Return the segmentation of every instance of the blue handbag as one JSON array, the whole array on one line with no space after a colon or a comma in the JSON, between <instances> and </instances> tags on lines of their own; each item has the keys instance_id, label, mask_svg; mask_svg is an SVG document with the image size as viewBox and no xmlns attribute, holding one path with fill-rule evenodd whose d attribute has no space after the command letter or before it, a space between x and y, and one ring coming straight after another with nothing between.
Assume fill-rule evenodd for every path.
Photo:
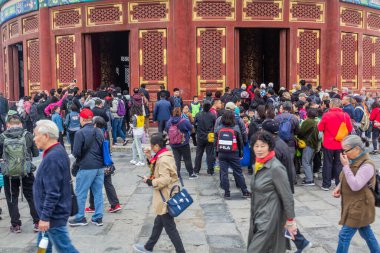
<instances>
[{"instance_id":1,"label":"blue handbag","mask_svg":"<svg viewBox=\"0 0 380 253\"><path fill-rule=\"evenodd\" d=\"M170 216L175 217L179 216L182 212L186 210L193 202L192 198L185 188L183 188L183 182L181 177L180 180L182 186L182 190L179 185L177 185L173 186L170 192L170 199L166 201L160 189L160 192L162 199L167 205L168 212ZM177 188L178 188L178 192L173 195L173 191Z\"/></svg>"},{"instance_id":2,"label":"blue handbag","mask_svg":"<svg viewBox=\"0 0 380 253\"><path fill-rule=\"evenodd\" d=\"M244 147L243 151L244 155L242 159L241 158L240 163L241 167L246 167L250 165L251 151L249 145L250 144L246 144Z\"/></svg>"},{"instance_id":3,"label":"blue handbag","mask_svg":"<svg viewBox=\"0 0 380 253\"><path fill-rule=\"evenodd\" d=\"M103 143L102 147L103 155L103 162L104 166L110 166L114 164L111 157L110 152L109 146L109 142L108 140L104 140Z\"/></svg>"}]
</instances>

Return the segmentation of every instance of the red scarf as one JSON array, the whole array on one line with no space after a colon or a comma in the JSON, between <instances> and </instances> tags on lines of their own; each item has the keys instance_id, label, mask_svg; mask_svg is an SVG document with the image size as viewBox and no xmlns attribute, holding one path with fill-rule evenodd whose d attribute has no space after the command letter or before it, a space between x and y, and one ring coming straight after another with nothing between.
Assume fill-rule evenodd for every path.
<instances>
[{"instance_id":1,"label":"red scarf","mask_svg":"<svg viewBox=\"0 0 380 253\"><path fill-rule=\"evenodd\" d=\"M256 157L255 170L255 175L262 167L263 169L264 164L268 161L272 159L274 156L275 158L275 153L276 152L272 151L266 156L267 157L261 158Z\"/></svg>"},{"instance_id":2,"label":"red scarf","mask_svg":"<svg viewBox=\"0 0 380 253\"><path fill-rule=\"evenodd\" d=\"M151 172L150 178L149 179L153 180L155 178L154 175L155 168L156 162L158 158L159 155L169 150L165 147L166 148L163 148L156 153L154 157L149 160L149 165Z\"/></svg>"}]
</instances>

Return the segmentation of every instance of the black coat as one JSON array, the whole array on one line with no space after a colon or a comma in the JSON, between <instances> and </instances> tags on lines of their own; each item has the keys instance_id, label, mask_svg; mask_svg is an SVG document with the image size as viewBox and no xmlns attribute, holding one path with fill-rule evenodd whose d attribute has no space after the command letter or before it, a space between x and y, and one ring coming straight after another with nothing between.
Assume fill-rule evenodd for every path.
<instances>
[{"instance_id":1,"label":"black coat","mask_svg":"<svg viewBox=\"0 0 380 253\"><path fill-rule=\"evenodd\" d=\"M8 101L5 97L1 96L0 97L0 114L5 115L7 114L9 109L8 105Z\"/></svg>"},{"instance_id":2,"label":"black coat","mask_svg":"<svg viewBox=\"0 0 380 253\"><path fill-rule=\"evenodd\" d=\"M216 121L216 117L213 113L201 111L196 115L194 124L196 128L197 139L200 140L207 140L208 134L208 133L212 133L214 130L214 126Z\"/></svg>"},{"instance_id":3,"label":"black coat","mask_svg":"<svg viewBox=\"0 0 380 253\"><path fill-rule=\"evenodd\" d=\"M92 111L94 115L94 116L98 116L102 117L107 123L109 120L109 118L104 108L100 108L95 106Z\"/></svg>"}]
</instances>

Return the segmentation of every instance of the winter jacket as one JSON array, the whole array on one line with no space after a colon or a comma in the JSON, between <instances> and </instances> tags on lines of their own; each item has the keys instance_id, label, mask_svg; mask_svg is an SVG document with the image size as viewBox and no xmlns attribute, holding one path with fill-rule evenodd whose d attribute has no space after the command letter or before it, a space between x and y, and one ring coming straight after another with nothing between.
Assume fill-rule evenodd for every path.
<instances>
[{"instance_id":1,"label":"winter jacket","mask_svg":"<svg viewBox=\"0 0 380 253\"><path fill-rule=\"evenodd\" d=\"M160 100L161 98L162 93L164 96L165 94L165 100L169 100L170 96L170 92L166 90L162 90L158 92L157 93L157 100Z\"/></svg>"},{"instance_id":2,"label":"winter jacket","mask_svg":"<svg viewBox=\"0 0 380 253\"><path fill-rule=\"evenodd\" d=\"M37 171L33 187L33 197L36 210L39 217L42 221L50 221L50 228L66 226L66 224L71 212L72 198L71 187L70 160L63 146L57 143L45 151L42 161Z\"/></svg>"},{"instance_id":3,"label":"winter jacket","mask_svg":"<svg viewBox=\"0 0 380 253\"><path fill-rule=\"evenodd\" d=\"M175 162L173 155L171 151L167 151L160 154L157 159L154 172L154 179L152 180L153 194L152 203L152 207L154 211L157 215L163 215L167 213L167 205L162 199L160 192L161 191L166 201L169 199L171 188L178 183L178 177Z\"/></svg>"},{"instance_id":4,"label":"winter jacket","mask_svg":"<svg viewBox=\"0 0 380 253\"><path fill-rule=\"evenodd\" d=\"M119 116L117 113L118 106L119 100L120 99L114 98L112 102L112 108L111 106L110 110L112 114L112 117L117 119L125 117L123 116Z\"/></svg>"},{"instance_id":5,"label":"winter jacket","mask_svg":"<svg viewBox=\"0 0 380 253\"><path fill-rule=\"evenodd\" d=\"M305 141L307 146L313 149L316 151L318 147L318 137L319 133L316 120L314 119L309 119L309 118L302 122L298 135L298 139L299 138Z\"/></svg>"},{"instance_id":6,"label":"winter jacket","mask_svg":"<svg viewBox=\"0 0 380 253\"><path fill-rule=\"evenodd\" d=\"M141 95L139 94L134 94L131 99L129 106L132 107L133 105L142 106L143 104L143 100Z\"/></svg>"},{"instance_id":7,"label":"winter jacket","mask_svg":"<svg viewBox=\"0 0 380 253\"><path fill-rule=\"evenodd\" d=\"M66 98L67 96L67 92L58 102L49 104L44 110L44 112L47 116L51 116L52 115L52 111L55 106L61 107L61 106L63 102Z\"/></svg>"},{"instance_id":8,"label":"winter jacket","mask_svg":"<svg viewBox=\"0 0 380 253\"><path fill-rule=\"evenodd\" d=\"M183 108L183 101L181 97L177 97L173 96L169 98L169 100L171 104L172 109L176 108L178 107Z\"/></svg>"},{"instance_id":9,"label":"winter jacket","mask_svg":"<svg viewBox=\"0 0 380 253\"><path fill-rule=\"evenodd\" d=\"M216 120L216 116L213 114L214 113L201 111L196 115L194 124L196 128L196 135L198 140L201 141L207 140L208 136L209 133L213 133Z\"/></svg>"},{"instance_id":10,"label":"winter jacket","mask_svg":"<svg viewBox=\"0 0 380 253\"><path fill-rule=\"evenodd\" d=\"M248 133L244 122L241 118L237 117L237 118L235 117L236 121L236 124L239 128L240 132L242 136L243 143L244 145L248 143ZM218 117L215 123L215 129L220 126L222 125L221 118L223 116L219 116L221 117Z\"/></svg>"},{"instance_id":11,"label":"winter jacket","mask_svg":"<svg viewBox=\"0 0 380 253\"><path fill-rule=\"evenodd\" d=\"M73 154L75 158L80 160L79 165L79 169L98 169L103 168L103 154L102 147L104 139L104 136L101 131L95 128L92 123L88 123L82 128L76 132L74 140L73 149Z\"/></svg>"},{"instance_id":12,"label":"winter jacket","mask_svg":"<svg viewBox=\"0 0 380 253\"><path fill-rule=\"evenodd\" d=\"M107 114L105 109L104 108L94 107L92 110L92 111L94 115L94 116L98 116L102 117L107 123L110 120Z\"/></svg>"},{"instance_id":13,"label":"winter jacket","mask_svg":"<svg viewBox=\"0 0 380 253\"><path fill-rule=\"evenodd\" d=\"M171 116L171 112L172 108L170 102L165 99L161 99L157 102L156 103L153 112L153 121L158 121L169 120Z\"/></svg>"},{"instance_id":14,"label":"winter jacket","mask_svg":"<svg viewBox=\"0 0 380 253\"><path fill-rule=\"evenodd\" d=\"M351 104L349 104L343 107L343 111L347 113L350 117L353 121L354 119L354 114L355 116L354 111L355 109L353 105Z\"/></svg>"},{"instance_id":15,"label":"winter jacket","mask_svg":"<svg viewBox=\"0 0 380 253\"><path fill-rule=\"evenodd\" d=\"M280 126L282 121L288 119L290 116L291 118L292 129L291 132L292 136L292 140L288 142L287 143L289 147L295 147L294 135L297 135L299 131L299 121L295 115L289 113L289 112L285 112L281 114L276 116L275 119L276 120Z\"/></svg>"},{"instance_id":16,"label":"winter jacket","mask_svg":"<svg viewBox=\"0 0 380 253\"><path fill-rule=\"evenodd\" d=\"M285 253L290 245L288 239L284 237L284 227L287 219L291 219L295 218L294 205L294 201L285 168L277 158L273 158L265 163L263 168L252 176L251 185L252 198L251 203L251 213L247 252L254 253L272 252L275 253Z\"/></svg>"},{"instance_id":17,"label":"winter jacket","mask_svg":"<svg viewBox=\"0 0 380 253\"><path fill-rule=\"evenodd\" d=\"M355 107L354 112L354 121L358 123L360 123L361 122L364 115L364 110L365 110L363 106L361 105L357 105L359 106Z\"/></svg>"},{"instance_id":18,"label":"winter jacket","mask_svg":"<svg viewBox=\"0 0 380 253\"><path fill-rule=\"evenodd\" d=\"M52 116L52 120L57 126L60 133L64 131L62 118L61 115L55 112Z\"/></svg>"},{"instance_id":19,"label":"winter jacket","mask_svg":"<svg viewBox=\"0 0 380 253\"><path fill-rule=\"evenodd\" d=\"M243 150L245 144L244 144L242 135L239 126L237 125L230 127L228 127L224 126L222 123L215 127L214 134L214 144L216 156L218 156L219 151L217 149L218 143L218 139L219 131L223 128L230 128L234 130L235 132L236 139L237 143L237 148L238 148L236 152L241 159L244 155Z\"/></svg>"},{"instance_id":20,"label":"winter jacket","mask_svg":"<svg viewBox=\"0 0 380 253\"><path fill-rule=\"evenodd\" d=\"M370 121L375 121L380 122L380 108L377 107L375 108L371 111L370 117ZM374 128L378 128L377 125L376 127L374 123L373 126Z\"/></svg>"},{"instance_id":21,"label":"winter jacket","mask_svg":"<svg viewBox=\"0 0 380 253\"><path fill-rule=\"evenodd\" d=\"M79 114L80 113L73 111L66 115L65 124L68 130L71 131L78 131L80 128L80 123Z\"/></svg>"},{"instance_id":22,"label":"winter jacket","mask_svg":"<svg viewBox=\"0 0 380 253\"><path fill-rule=\"evenodd\" d=\"M345 122L349 133L351 133L353 128L349 115L340 108L331 108L328 112L323 115L321 120L318 125L318 130L323 133L323 147L327 149L334 150L341 150L342 148L341 142L335 141L335 137L342 122Z\"/></svg>"},{"instance_id":23,"label":"winter jacket","mask_svg":"<svg viewBox=\"0 0 380 253\"><path fill-rule=\"evenodd\" d=\"M177 148L182 147L188 144L189 144L190 133L193 128L193 125L187 120L182 120L183 119L179 116L176 116L169 119L166 125L166 132L168 132L171 125L179 123L177 126L177 127L184 135L185 139L183 143L179 144L171 144L169 145L173 148ZM183 121L180 124L179 121L181 120Z\"/></svg>"},{"instance_id":24,"label":"winter jacket","mask_svg":"<svg viewBox=\"0 0 380 253\"><path fill-rule=\"evenodd\" d=\"M42 119L47 119L47 117L45 113L44 112L44 111L46 108L50 103L50 97L46 97L48 98L44 101L40 100L40 102L38 102L37 109L37 115L38 113L37 117L38 117L35 121L35 122Z\"/></svg>"},{"instance_id":25,"label":"winter jacket","mask_svg":"<svg viewBox=\"0 0 380 253\"><path fill-rule=\"evenodd\" d=\"M0 97L0 114L4 116L5 115L8 113L9 108L8 101L5 97L1 96Z\"/></svg>"}]
</instances>

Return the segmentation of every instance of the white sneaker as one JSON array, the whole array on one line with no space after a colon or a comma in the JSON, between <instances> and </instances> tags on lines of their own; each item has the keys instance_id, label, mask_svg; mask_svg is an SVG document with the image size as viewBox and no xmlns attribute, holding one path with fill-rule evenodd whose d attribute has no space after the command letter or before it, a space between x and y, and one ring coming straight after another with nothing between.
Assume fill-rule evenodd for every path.
<instances>
[{"instance_id":1,"label":"white sneaker","mask_svg":"<svg viewBox=\"0 0 380 253\"><path fill-rule=\"evenodd\" d=\"M318 178L319 176L319 174L318 173L314 173L314 178Z\"/></svg>"},{"instance_id":2,"label":"white sneaker","mask_svg":"<svg viewBox=\"0 0 380 253\"><path fill-rule=\"evenodd\" d=\"M137 165L138 162L134 160L131 160L130 163L136 165Z\"/></svg>"},{"instance_id":3,"label":"white sneaker","mask_svg":"<svg viewBox=\"0 0 380 253\"><path fill-rule=\"evenodd\" d=\"M137 162L136 165L137 166L145 166L145 163L141 162Z\"/></svg>"}]
</instances>

